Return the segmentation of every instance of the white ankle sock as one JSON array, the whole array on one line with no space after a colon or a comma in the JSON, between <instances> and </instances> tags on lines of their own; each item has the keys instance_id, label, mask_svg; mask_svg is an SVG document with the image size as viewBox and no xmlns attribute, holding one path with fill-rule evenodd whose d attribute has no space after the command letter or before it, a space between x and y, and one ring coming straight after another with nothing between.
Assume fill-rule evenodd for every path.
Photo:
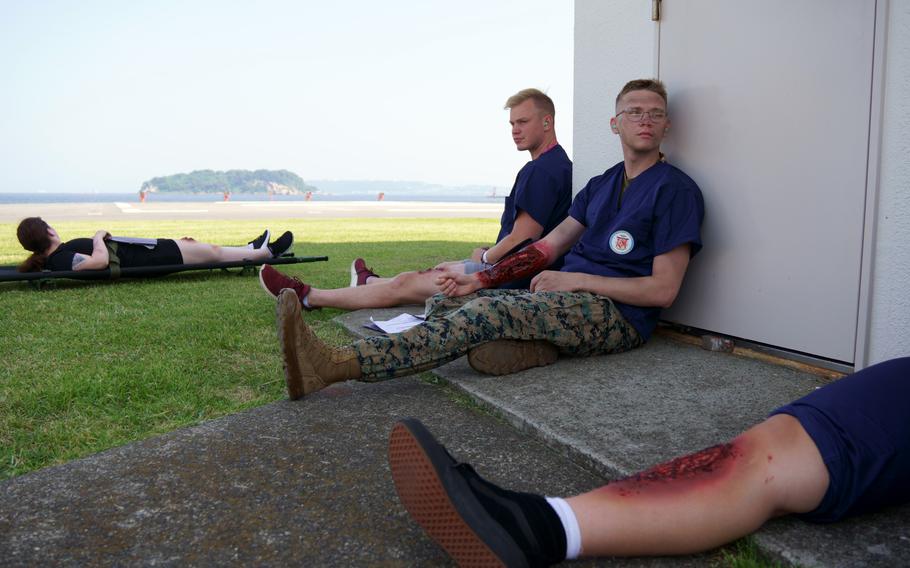
<instances>
[{"instance_id":1,"label":"white ankle sock","mask_svg":"<svg viewBox=\"0 0 910 568\"><path fill-rule=\"evenodd\" d=\"M564 499L556 497L545 497L547 501L557 514L561 521L566 535L567 548L566 553L566 559L570 560L578 558L581 550L581 540L580 529L575 515L570 506Z\"/></svg>"},{"instance_id":2,"label":"white ankle sock","mask_svg":"<svg viewBox=\"0 0 910 568\"><path fill-rule=\"evenodd\" d=\"M255 247L254 242L250 242L247 246L248 249L255 250L260 250L267 249L269 242L269 240L271 237L269 229L265 229L265 237L262 244L257 248Z\"/></svg>"}]
</instances>

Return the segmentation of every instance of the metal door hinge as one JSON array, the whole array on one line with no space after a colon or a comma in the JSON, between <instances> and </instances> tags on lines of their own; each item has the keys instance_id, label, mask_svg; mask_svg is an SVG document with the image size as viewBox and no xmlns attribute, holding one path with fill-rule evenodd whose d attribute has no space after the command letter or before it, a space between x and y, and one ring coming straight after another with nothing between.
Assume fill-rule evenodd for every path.
<instances>
[{"instance_id":1,"label":"metal door hinge","mask_svg":"<svg viewBox=\"0 0 910 568\"><path fill-rule=\"evenodd\" d=\"M651 21L660 21L660 10L661 0L652 0L651 17Z\"/></svg>"}]
</instances>

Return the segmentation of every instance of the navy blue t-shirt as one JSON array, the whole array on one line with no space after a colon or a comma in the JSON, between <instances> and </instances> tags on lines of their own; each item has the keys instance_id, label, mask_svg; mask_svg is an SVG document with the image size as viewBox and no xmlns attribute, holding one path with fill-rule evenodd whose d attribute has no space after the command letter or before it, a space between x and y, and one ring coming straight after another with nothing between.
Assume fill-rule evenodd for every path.
<instances>
[{"instance_id":1,"label":"navy blue t-shirt","mask_svg":"<svg viewBox=\"0 0 910 568\"><path fill-rule=\"evenodd\" d=\"M542 237L547 235L567 217L572 200L572 163L561 145L556 145L525 165L518 173L510 194L505 201L505 207L501 219L501 228L496 243L511 233L516 219L520 211L524 211L543 227ZM508 283L499 287L515 289L529 288L531 277ZM548 269L557 270L564 264L561 257L554 263Z\"/></svg>"},{"instance_id":2,"label":"navy blue t-shirt","mask_svg":"<svg viewBox=\"0 0 910 568\"><path fill-rule=\"evenodd\" d=\"M562 270L612 277L642 277L652 275L653 258L689 242L692 257L701 249L700 227L704 216L703 198L696 183L679 169L664 162L659 162L632 180L622 195L624 163L620 162L601 175L593 178L575 198L569 214L586 227L586 231L566 256ZM614 302L627 321L647 340L659 320L660 308L635 306Z\"/></svg>"}]
</instances>

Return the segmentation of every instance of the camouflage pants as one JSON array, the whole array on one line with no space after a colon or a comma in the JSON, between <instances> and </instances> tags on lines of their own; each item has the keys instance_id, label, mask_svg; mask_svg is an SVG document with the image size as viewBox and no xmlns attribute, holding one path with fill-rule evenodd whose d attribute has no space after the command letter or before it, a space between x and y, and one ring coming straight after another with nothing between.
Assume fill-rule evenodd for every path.
<instances>
[{"instance_id":1,"label":"camouflage pants","mask_svg":"<svg viewBox=\"0 0 910 568\"><path fill-rule=\"evenodd\" d=\"M482 290L474 294L458 298L450 298L437 294L426 301L426 322L399 334L369 338L355 342L353 346L361 363L362 380L373 381L411 374L440 366L465 354L469 348L497 339L546 340L558 347L561 353L576 356L583 356L621 352L640 346L643 342L637 332L623 317L609 298L585 292L530 292L526 290Z\"/></svg>"}]
</instances>

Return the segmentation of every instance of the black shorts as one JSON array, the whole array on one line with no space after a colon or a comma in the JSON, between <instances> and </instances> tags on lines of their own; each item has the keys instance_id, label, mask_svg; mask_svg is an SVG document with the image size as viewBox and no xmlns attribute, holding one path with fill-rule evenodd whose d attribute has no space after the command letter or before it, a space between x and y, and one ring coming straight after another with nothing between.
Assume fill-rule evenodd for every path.
<instances>
[{"instance_id":1,"label":"black shorts","mask_svg":"<svg viewBox=\"0 0 910 568\"><path fill-rule=\"evenodd\" d=\"M125 268L183 264L183 257L175 241L170 239L157 239L157 245L150 249L143 245L118 243L117 255L120 260L120 267Z\"/></svg>"},{"instance_id":2,"label":"black shorts","mask_svg":"<svg viewBox=\"0 0 910 568\"><path fill-rule=\"evenodd\" d=\"M910 501L910 418L907 411L910 398L910 357L880 363L837 381L776 410L772 414L787 414L796 417L818 448L829 472L830 483L821 503L816 509L798 516L814 522L833 522L850 515L858 514Z\"/></svg>"}]
</instances>

